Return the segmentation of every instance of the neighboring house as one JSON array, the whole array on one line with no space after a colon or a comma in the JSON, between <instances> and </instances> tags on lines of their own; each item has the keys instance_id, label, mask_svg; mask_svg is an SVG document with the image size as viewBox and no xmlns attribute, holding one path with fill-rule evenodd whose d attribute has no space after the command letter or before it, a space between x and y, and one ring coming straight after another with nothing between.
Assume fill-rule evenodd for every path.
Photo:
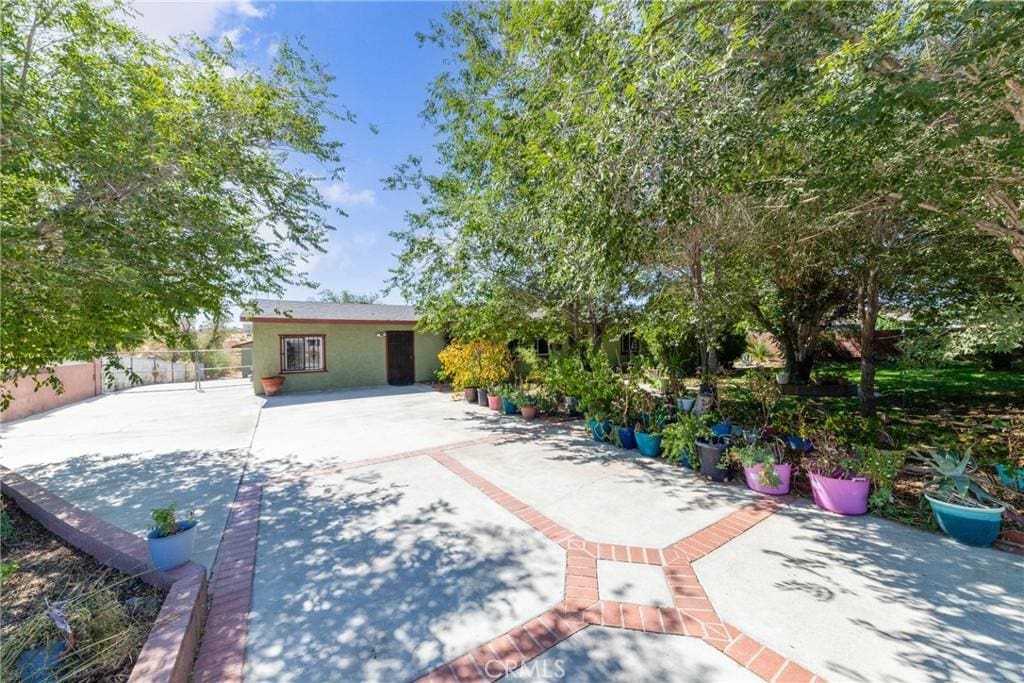
<instances>
[{"instance_id":1,"label":"neighboring house","mask_svg":"<svg viewBox=\"0 0 1024 683\"><path fill-rule=\"evenodd\" d=\"M440 366L438 354L445 344L442 336L414 330L419 317L411 306L374 304L342 304L292 301L258 300L259 314L241 317L243 321L252 323L253 342L252 375L256 393L263 394L260 378L281 375L287 377L282 391L289 392L391 384L404 385L433 379Z\"/></svg>"},{"instance_id":2,"label":"neighboring house","mask_svg":"<svg viewBox=\"0 0 1024 683\"><path fill-rule=\"evenodd\" d=\"M632 333L628 332L619 336L606 339L602 342L602 347L612 364L616 366L624 366L639 356L646 350L640 339ZM557 352L564 348L562 344L542 338L536 338L531 341L523 342L527 345L531 345L540 357L547 358L551 352Z\"/></svg>"}]
</instances>

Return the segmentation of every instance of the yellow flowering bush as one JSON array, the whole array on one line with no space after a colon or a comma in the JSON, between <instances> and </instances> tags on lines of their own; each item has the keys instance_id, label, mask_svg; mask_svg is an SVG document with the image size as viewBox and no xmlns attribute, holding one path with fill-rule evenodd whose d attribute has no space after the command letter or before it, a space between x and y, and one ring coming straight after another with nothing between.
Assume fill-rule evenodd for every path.
<instances>
[{"instance_id":1,"label":"yellow flowering bush","mask_svg":"<svg viewBox=\"0 0 1024 683\"><path fill-rule=\"evenodd\" d=\"M504 345L483 340L476 340L467 342L454 341L441 351L438 356L442 366L442 372L451 379L453 389L457 391L471 387L492 387L508 379L511 367L511 355Z\"/></svg>"}]
</instances>

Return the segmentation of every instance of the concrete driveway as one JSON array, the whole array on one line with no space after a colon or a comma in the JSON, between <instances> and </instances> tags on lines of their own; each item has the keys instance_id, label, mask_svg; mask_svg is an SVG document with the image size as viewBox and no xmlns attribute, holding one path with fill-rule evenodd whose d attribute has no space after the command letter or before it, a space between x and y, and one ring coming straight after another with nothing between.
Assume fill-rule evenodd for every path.
<instances>
[{"instance_id":1,"label":"concrete driveway","mask_svg":"<svg viewBox=\"0 0 1024 683\"><path fill-rule=\"evenodd\" d=\"M521 680L714 681L769 680L893 681L1024 680L1020 643L1024 641L1024 561L1000 551L968 549L942 537L873 518L840 518L803 503L769 502L739 486L707 485L677 467L588 441L577 424L525 423L420 387L373 389L256 399L248 389L226 387L195 393L132 390L5 426L3 462L126 529L142 529L148 508L170 498L201 509L205 542L199 558L210 565L226 519L228 533L211 586L214 601L194 679L265 681L481 680L505 674ZM240 478L258 491L258 532L239 540L229 532L248 523L226 512ZM255 563L231 559L248 543L255 544Z\"/></svg>"}]
</instances>

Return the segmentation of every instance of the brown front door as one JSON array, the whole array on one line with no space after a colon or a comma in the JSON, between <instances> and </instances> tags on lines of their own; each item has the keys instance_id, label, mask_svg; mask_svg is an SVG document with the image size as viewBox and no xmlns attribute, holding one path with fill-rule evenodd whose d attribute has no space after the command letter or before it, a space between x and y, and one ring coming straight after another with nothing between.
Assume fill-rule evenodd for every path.
<instances>
[{"instance_id":1,"label":"brown front door","mask_svg":"<svg viewBox=\"0 0 1024 683\"><path fill-rule=\"evenodd\" d=\"M414 333L410 331L388 331L386 335L387 359L387 381L389 385L409 385L414 383L415 379L414 350Z\"/></svg>"}]
</instances>

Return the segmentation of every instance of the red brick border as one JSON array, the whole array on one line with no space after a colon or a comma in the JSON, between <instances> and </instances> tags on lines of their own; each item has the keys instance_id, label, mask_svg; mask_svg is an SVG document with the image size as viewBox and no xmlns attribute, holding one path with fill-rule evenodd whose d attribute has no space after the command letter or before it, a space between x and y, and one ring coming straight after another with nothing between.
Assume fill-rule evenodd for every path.
<instances>
[{"instance_id":1,"label":"red brick border","mask_svg":"<svg viewBox=\"0 0 1024 683\"><path fill-rule=\"evenodd\" d=\"M188 679L206 615L206 568L199 564L190 562L169 572L161 572L152 567L145 541L140 537L123 530L75 506L4 466L0 466L0 489L14 500L24 512L38 521L52 533L104 564L152 585L168 589L156 621L133 668L129 681L135 683L184 682Z\"/></svg>"},{"instance_id":2,"label":"red brick border","mask_svg":"<svg viewBox=\"0 0 1024 683\"><path fill-rule=\"evenodd\" d=\"M248 616L251 605L256 556L262 487L256 484L240 484L236 492L218 550L211 587L211 606L198 657L195 663L193 674L194 683L242 682L243 678Z\"/></svg>"},{"instance_id":3,"label":"red brick border","mask_svg":"<svg viewBox=\"0 0 1024 683\"><path fill-rule=\"evenodd\" d=\"M589 625L700 638L765 680L775 683L824 682L811 672L721 620L690 564L736 537L792 502L792 497L766 498L746 505L701 530L662 549L594 542L581 538L481 476L450 455L434 451L431 457L545 536L566 549L565 583L562 601L536 619L531 620L418 678L418 683L440 681L461 683L498 680ZM674 606L660 607L600 599L597 560L605 560L661 566ZM539 638L538 620L542 620L550 637Z\"/></svg>"}]
</instances>

